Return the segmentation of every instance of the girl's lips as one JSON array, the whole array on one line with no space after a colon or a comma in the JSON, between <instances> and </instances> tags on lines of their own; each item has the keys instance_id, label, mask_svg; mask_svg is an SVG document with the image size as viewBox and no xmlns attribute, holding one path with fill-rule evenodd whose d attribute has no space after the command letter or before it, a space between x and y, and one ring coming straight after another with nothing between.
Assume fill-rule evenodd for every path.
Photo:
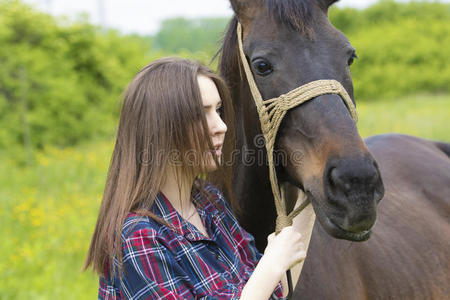
<instances>
[{"instance_id":1,"label":"girl's lips","mask_svg":"<svg viewBox=\"0 0 450 300\"><path fill-rule=\"evenodd\" d=\"M211 150L211 153L215 153L217 157L218 156L220 157L222 154L222 145L218 145L217 147L216 145L214 150Z\"/></svg>"},{"instance_id":2,"label":"girl's lips","mask_svg":"<svg viewBox=\"0 0 450 300\"><path fill-rule=\"evenodd\" d=\"M222 143L219 143L214 145L215 149L216 150L214 150L217 156L221 156L222 154Z\"/></svg>"}]
</instances>

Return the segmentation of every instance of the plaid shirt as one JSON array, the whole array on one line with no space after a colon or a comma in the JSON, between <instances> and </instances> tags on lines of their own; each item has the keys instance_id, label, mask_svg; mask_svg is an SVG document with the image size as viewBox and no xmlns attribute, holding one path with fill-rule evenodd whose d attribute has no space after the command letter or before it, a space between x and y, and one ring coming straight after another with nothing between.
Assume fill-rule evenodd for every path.
<instances>
[{"instance_id":1,"label":"plaid shirt","mask_svg":"<svg viewBox=\"0 0 450 300\"><path fill-rule=\"evenodd\" d=\"M192 198L209 236L204 236L195 226L183 219L163 194L158 194L151 210L174 228L167 227L150 218L129 214L124 224L122 237L124 273L122 279L109 277L107 272L100 277L99 292L98 299L239 299L243 288L262 256L255 247L254 238L239 225L223 195L213 185L207 185L206 190L212 197L212 203L200 192L194 188L192 194ZM280 283L271 298L277 299L283 295Z\"/></svg>"}]
</instances>

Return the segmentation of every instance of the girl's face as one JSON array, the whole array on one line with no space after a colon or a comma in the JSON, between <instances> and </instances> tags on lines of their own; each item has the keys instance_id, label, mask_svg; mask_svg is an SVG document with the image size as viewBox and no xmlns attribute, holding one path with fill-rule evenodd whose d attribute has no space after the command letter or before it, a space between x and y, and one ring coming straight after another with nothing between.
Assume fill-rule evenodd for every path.
<instances>
[{"instance_id":1,"label":"girl's face","mask_svg":"<svg viewBox=\"0 0 450 300\"><path fill-rule=\"evenodd\" d=\"M222 102L217 87L211 79L202 75L197 76L199 86L203 104L205 116L207 123L211 140L212 143L215 149L212 154L217 156L218 161L221 162L222 148L227 127L225 123L221 120ZM206 169L209 171L214 171L217 167L212 156Z\"/></svg>"}]
</instances>

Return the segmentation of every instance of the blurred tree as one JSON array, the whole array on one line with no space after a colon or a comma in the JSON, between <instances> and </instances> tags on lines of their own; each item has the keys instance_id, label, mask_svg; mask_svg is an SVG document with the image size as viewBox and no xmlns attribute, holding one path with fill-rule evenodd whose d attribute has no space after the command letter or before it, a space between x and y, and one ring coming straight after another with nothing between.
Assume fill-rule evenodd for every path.
<instances>
[{"instance_id":1,"label":"blurred tree","mask_svg":"<svg viewBox=\"0 0 450 300\"><path fill-rule=\"evenodd\" d=\"M10 1L0 0L0 77L0 152L14 153L17 159L24 162L31 148L42 149L45 145L64 146L73 145L97 137L111 135L117 119L119 106L117 102L121 93L135 73L152 58L149 53L150 43L135 36L123 36L114 31L103 31L82 19L72 24L61 26L57 20L43 13L38 12L18 1Z\"/></svg>"},{"instance_id":2,"label":"blurred tree","mask_svg":"<svg viewBox=\"0 0 450 300\"><path fill-rule=\"evenodd\" d=\"M373 100L426 92L430 93L450 93L450 60L447 53L450 46L450 4L423 1L419 2L402 3L389 0L381 0L376 4L364 10L332 8L330 12L330 21L345 34L356 49L360 58L351 68L353 78L355 85L355 96L363 100Z\"/></svg>"},{"instance_id":3,"label":"blurred tree","mask_svg":"<svg viewBox=\"0 0 450 300\"><path fill-rule=\"evenodd\" d=\"M45 145L62 146L74 145L92 139L113 136L119 114L121 93L137 71L150 61L166 55L174 55L197 60L208 64L220 45L219 41L229 20L225 18L187 19L177 18L164 21L159 32L154 36L123 35L113 30L107 30L91 25L84 15L74 22L55 18L35 10L17 0L0 0L0 155L9 154L20 162L29 162L33 151L43 149ZM355 86L355 94L360 101L401 96L408 94L430 92L450 93L450 61L447 56L450 45L450 4L422 2L401 3L390 0L383 0L364 10L333 7L330 11L331 22L346 34L356 48L360 58L351 68Z\"/></svg>"},{"instance_id":4,"label":"blurred tree","mask_svg":"<svg viewBox=\"0 0 450 300\"><path fill-rule=\"evenodd\" d=\"M181 51L200 52L205 52L212 55L218 49L220 45L219 43L229 19L230 18L212 18L196 19L174 18L165 20L162 22L161 27L154 39L155 47L169 53L177 53Z\"/></svg>"}]
</instances>

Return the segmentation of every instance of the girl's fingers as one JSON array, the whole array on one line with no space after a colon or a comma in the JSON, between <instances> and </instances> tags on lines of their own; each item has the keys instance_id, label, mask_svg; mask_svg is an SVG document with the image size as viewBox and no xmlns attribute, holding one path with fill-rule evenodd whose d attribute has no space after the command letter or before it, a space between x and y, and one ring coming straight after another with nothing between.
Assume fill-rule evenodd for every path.
<instances>
[{"instance_id":1,"label":"girl's fingers","mask_svg":"<svg viewBox=\"0 0 450 300\"><path fill-rule=\"evenodd\" d=\"M291 226L288 226L281 231L277 236L274 232L267 237L268 244L264 252L264 255L269 255L268 259L278 263L282 265L287 269L288 267L291 268L301 262L306 258L306 253L304 245L301 238L303 236L298 232Z\"/></svg>"},{"instance_id":2,"label":"girl's fingers","mask_svg":"<svg viewBox=\"0 0 450 300\"><path fill-rule=\"evenodd\" d=\"M300 263L306 259L306 252L304 251L300 251L296 256L296 260L290 265L289 269L293 268L296 265Z\"/></svg>"},{"instance_id":3,"label":"girl's fingers","mask_svg":"<svg viewBox=\"0 0 450 300\"><path fill-rule=\"evenodd\" d=\"M274 236L275 238L275 233L271 233L267 238L267 239L269 243L272 239L273 241Z\"/></svg>"}]
</instances>

